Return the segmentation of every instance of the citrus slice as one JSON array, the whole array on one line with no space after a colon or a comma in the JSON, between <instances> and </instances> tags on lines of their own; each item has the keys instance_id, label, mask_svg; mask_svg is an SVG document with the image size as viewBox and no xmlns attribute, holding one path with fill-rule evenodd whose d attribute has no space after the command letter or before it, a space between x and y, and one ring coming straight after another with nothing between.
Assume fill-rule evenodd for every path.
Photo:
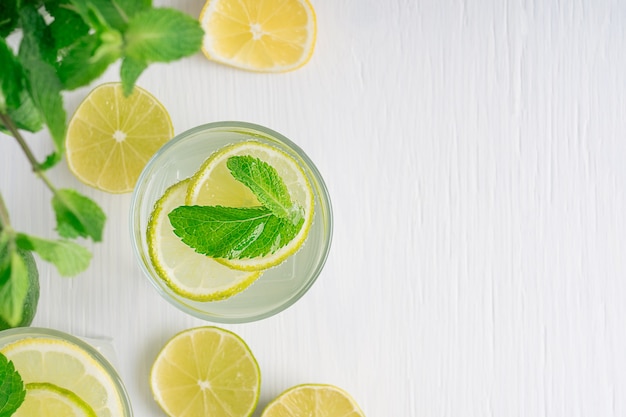
<instances>
[{"instance_id":1,"label":"citrus slice","mask_svg":"<svg viewBox=\"0 0 626 417\"><path fill-rule=\"evenodd\" d=\"M366 417L357 404L349 394L340 388L326 384L304 384L290 388L281 394L267 405L260 417L298 417L302 416L313 417Z\"/></svg>"},{"instance_id":2,"label":"citrus slice","mask_svg":"<svg viewBox=\"0 0 626 417\"><path fill-rule=\"evenodd\" d=\"M200 21L205 33L202 50L209 59L242 69L265 72L282 72L296 69L308 62L313 53L316 37L316 19L314 10L308 0L208 0L200 15Z\"/></svg>"},{"instance_id":3,"label":"citrus slice","mask_svg":"<svg viewBox=\"0 0 626 417\"><path fill-rule=\"evenodd\" d=\"M232 156L247 155L257 158L271 165L282 179L286 186L292 201L304 209L304 221L302 227L293 239L286 245L265 256L252 258L236 259L230 259L220 258L216 260L234 269L253 271L263 270L277 265L299 250L306 239L313 220L314 204L314 195L306 175L296 160L284 152L276 148L257 141L244 141L223 148L210 156L192 178L188 190L186 200L186 205L196 205L238 207L252 207L261 205L251 190L232 176L226 164L227 160Z\"/></svg>"},{"instance_id":4,"label":"citrus slice","mask_svg":"<svg viewBox=\"0 0 626 417\"><path fill-rule=\"evenodd\" d=\"M14 417L96 417L94 410L83 400L74 393L70 391L49 383L30 383L26 385L26 395L24 401L18 409L13 415Z\"/></svg>"},{"instance_id":5,"label":"citrus slice","mask_svg":"<svg viewBox=\"0 0 626 417\"><path fill-rule=\"evenodd\" d=\"M162 197L157 202L148 224L147 237L150 258L158 274L172 290L178 294L187 298L199 301L213 301L227 298L242 291L250 285L261 275L260 271L249 272L232 269L207 256L198 253L181 241L179 237L174 234L172 226L167 216L175 208L185 204L185 198L190 180L184 180L168 188Z\"/></svg>"},{"instance_id":6,"label":"citrus slice","mask_svg":"<svg viewBox=\"0 0 626 417\"><path fill-rule=\"evenodd\" d=\"M168 416L174 417L193 416L215 416L246 417L252 414L258 401L260 390L260 371L256 360L246 343L234 333L217 327L198 327L181 332L168 341L158 355L152 367L150 378L150 383L154 398Z\"/></svg>"},{"instance_id":7,"label":"citrus slice","mask_svg":"<svg viewBox=\"0 0 626 417\"><path fill-rule=\"evenodd\" d=\"M173 137L174 132L169 114L162 104L146 90L136 86L130 96L125 97L122 91L121 83L105 83L93 89L79 106L69 122L66 140L66 150L69 169L79 180L90 186L112 193L123 193L132 191L143 168L152 155L166 142Z\"/></svg>"},{"instance_id":8,"label":"citrus slice","mask_svg":"<svg viewBox=\"0 0 626 417\"><path fill-rule=\"evenodd\" d=\"M26 384L37 382L46 382L70 391L83 400L93 409L98 417L116 417L125 415L122 406L114 381L101 364L82 349L69 341L44 337L32 337L22 339L5 346L0 350L9 360L13 361L15 367Z\"/></svg>"}]
</instances>

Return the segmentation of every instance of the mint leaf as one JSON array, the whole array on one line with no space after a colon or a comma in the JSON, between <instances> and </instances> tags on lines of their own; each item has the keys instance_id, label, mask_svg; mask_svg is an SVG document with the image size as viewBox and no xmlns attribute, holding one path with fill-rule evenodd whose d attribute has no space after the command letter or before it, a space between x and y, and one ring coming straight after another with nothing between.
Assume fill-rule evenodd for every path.
<instances>
[{"instance_id":1,"label":"mint leaf","mask_svg":"<svg viewBox=\"0 0 626 417\"><path fill-rule=\"evenodd\" d=\"M58 68L58 74L61 81L66 89L71 90L78 88L87 84L101 76L109 66L121 56L122 44L122 38L120 33L114 30L108 30L105 32L88 34L79 39L74 45L67 50L67 54L61 61Z\"/></svg>"},{"instance_id":2,"label":"mint leaf","mask_svg":"<svg viewBox=\"0 0 626 417\"><path fill-rule=\"evenodd\" d=\"M84 247L73 242L65 240L49 240L25 234L18 233L16 240L18 247L24 250L36 252L42 259L53 264L57 269L60 275L65 276L73 276L85 270L89 265L91 258L91 253Z\"/></svg>"},{"instance_id":3,"label":"mint leaf","mask_svg":"<svg viewBox=\"0 0 626 417\"><path fill-rule=\"evenodd\" d=\"M29 286L28 273L27 268L24 261L15 248L15 245L9 244L0 254L0 318L11 326L16 326L21 322L23 314L23 305L27 295Z\"/></svg>"},{"instance_id":4,"label":"mint leaf","mask_svg":"<svg viewBox=\"0 0 626 417\"><path fill-rule=\"evenodd\" d=\"M147 67L147 64L136 60L130 57L125 57L122 62L121 66L120 73L124 95L128 96L132 93L134 85L141 74Z\"/></svg>"},{"instance_id":5,"label":"mint leaf","mask_svg":"<svg viewBox=\"0 0 626 417\"><path fill-rule=\"evenodd\" d=\"M150 0L125 0L120 2L119 6L123 9L126 15L130 18L138 13L151 7L153 2Z\"/></svg>"},{"instance_id":6,"label":"mint leaf","mask_svg":"<svg viewBox=\"0 0 626 417\"><path fill-rule=\"evenodd\" d=\"M65 5L61 5L53 3L44 5L54 20L49 26L54 41L54 45L58 53L73 44L80 38L89 33L89 26L85 23L80 15L75 11L70 9Z\"/></svg>"},{"instance_id":7,"label":"mint leaf","mask_svg":"<svg viewBox=\"0 0 626 417\"><path fill-rule=\"evenodd\" d=\"M40 112L36 107L32 99L26 90L22 90L20 94L20 105L15 109L9 108L7 112L8 115L18 128L32 132L37 132L43 128L43 119Z\"/></svg>"},{"instance_id":8,"label":"mint leaf","mask_svg":"<svg viewBox=\"0 0 626 417\"><path fill-rule=\"evenodd\" d=\"M18 56L25 74L27 89L35 106L39 111L52 136L56 152L48 158L47 163L42 165L42 169L48 168L60 160L64 150L64 146L66 123L66 117L61 94L62 86L56 73L56 69L44 59L41 53L37 36L41 31L41 17L32 7L24 7L21 12L24 29L24 35L20 45ZM28 32L26 28L33 28Z\"/></svg>"},{"instance_id":9,"label":"mint leaf","mask_svg":"<svg viewBox=\"0 0 626 417\"><path fill-rule=\"evenodd\" d=\"M267 207L257 207L235 208L216 206L180 206L170 212L168 216L176 234L184 243L193 248L196 252L217 258L238 259L258 257L273 253L293 239L303 225L303 218L296 224L276 216Z\"/></svg>"},{"instance_id":10,"label":"mint leaf","mask_svg":"<svg viewBox=\"0 0 626 417\"><path fill-rule=\"evenodd\" d=\"M294 205L292 201L288 190L283 180L274 167L259 159L248 155L242 156L232 156L227 161L227 166L234 178L248 187L254 194L264 207L270 209L273 214L284 219L291 219L295 224L302 217L300 208Z\"/></svg>"},{"instance_id":11,"label":"mint leaf","mask_svg":"<svg viewBox=\"0 0 626 417\"><path fill-rule=\"evenodd\" d=\"M149 63L154 62L169 62L196 53L200 49L204 32L200 25L198 20L178 10L167 8L147 9L137 14L130 20L125 35L126 46L125 55L139 62Z\"/></svg>"},{"instance_id":12,"label":"mint leaf","mask_svg":"<svg viewBox=\"0 0 626 417\"><path fill-rule=\"evenodd\" d=\"M19 20L18 5L16 0L3 0L0 3L0 37L6 37L17 27Z\"/></svg>"},{"instance_id":13,"label":"mint leaf","mask_svg":"<svg viewBox=\"0 0 626 417\"><path fill-rule=\"evenodd\" d=\"M102 234L106 217L101 208L94 202L90 199L71 189L60 189L55 192L52 201L52 205L56 215L57 226L57 230L60 235L65 238L90 237L93 241L98 242L102 240Z\"/></svg>"},{"instance_id":14,"label":"mint leaf","mask_svg":"<svg viewBox=\"0 0 626 417\"><path fill-rule=\"evenodd\" d=\"M24 400L26 393L23 381L20 375L15 369L13 362L9 361L6 356L0 353L0 417L10 416L17 410Z\"/></svg>"},{"instance_id":15,"label":"mint leaf","mask_svg":"<svg viewBox=\"0 0 626 417\"><path fill-rule=\"evenodd\" d=\"M0 62L2 62L3 69L0 72L0 113L6 113L8 109L16 108L19 106L22 81L21 67L13 52L4 39L0 38Z\"/></svg>"},{"instance_id":16,"label":"mint leaf","mask_svg":"<svg viewBox=\"0 0 626 417\"><path fill-rule=\"evenodd\" d=\"M125 14L122 8L118 5L118 1L113 0L70 0L76 11L80 14L84 21L97 31L104 31L111 28L122 31L126 28L128 18Z\"/></svg>"}]
</instances>

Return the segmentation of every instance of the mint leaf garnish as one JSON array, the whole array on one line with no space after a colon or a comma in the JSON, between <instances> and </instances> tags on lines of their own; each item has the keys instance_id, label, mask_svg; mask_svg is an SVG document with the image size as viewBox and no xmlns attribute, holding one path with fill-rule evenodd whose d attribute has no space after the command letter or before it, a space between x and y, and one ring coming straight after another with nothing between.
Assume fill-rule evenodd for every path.
<instances>
[{"instance_id":1,"label":"mint leaf garnish","mask_svg":"<svg viewBox=\"0 0 626 417\"><path fill-rule=\"evenodd\" d=\"M293 223L297 223L302 216L299 207L295 206L291 199L289 192L284 182L274 167L258 158L247 155L242 156L232 156L227 161L227 166L234 178L248 187L261 203L264 207L268 208L275 215L283 219L291 219Z\"/></svg>"},{"instance_id":2,"label":"mint leaf garnish","mask_svg":"<svg viewBox=\"0 0 626 417\"><path fill-rule=\"evenodd\" d=\"M52 205L56 215L58 233L64 238L90 237L93 241L97 242L101 241L104 224L106 217L101 208L94 202L90 199L71 189L60 189L55 191L52 201Z\"/></svg>"},{"instance_id":3,"label":"mint leaf garnish","mask_svg":"<svg viewBox=\"0 0 626 417\"><path fill-rule=\"evenodd\" d=\"M18 247L24 250L33 251L37 253L42 259L53 264L57 269L60 275L65 276L73 276L85 270L89 265L92 255L86 248L76 243L66 240L50 240L28 235L18 232L16 242Z\"/></svg>"},{"instance_id":4,"label":"mint leaf garnish","mask_svg":"<svg viewBox=\"0 0 626 417\"><path fill-rule=\"evenodd\" d=\"M175 209L168 215L175 234L181 238L184 243L193 248L196 252L217 258L237 259L252 258L266 255L274 252L288 243L296 236L303 224L303 217L296 225L288 219L281 218L273 214L271 210L265 207L252 207L236 208L217 206L182 206Z\"/></svg>"},{"instance_id":5,"label":"mint leaf garnish","mask_svg":"<svg viewBox=\"0 0 626 417\"><path fill-rule=\"evenodd\" d=\"M17 410L24 400L26 393L24 384L22 379L18 372L15 369L13 362L10 361L0 352L0 417L7 417L12 415Z\"/></svg>"},{"instance_id":6,"label":"mint leaf garnish","mask_svg":"<svg viewBox=\"0 0 626 417\"><path fill-rule=\"evenodd\" d=\"M204 33L198 20L176 9L164 8L148 9L137 14L130 20L125 35L126 46L125 55L141 63L162 62L169 62L196 53L201 46Z\"/></svg>"}]
</instances>

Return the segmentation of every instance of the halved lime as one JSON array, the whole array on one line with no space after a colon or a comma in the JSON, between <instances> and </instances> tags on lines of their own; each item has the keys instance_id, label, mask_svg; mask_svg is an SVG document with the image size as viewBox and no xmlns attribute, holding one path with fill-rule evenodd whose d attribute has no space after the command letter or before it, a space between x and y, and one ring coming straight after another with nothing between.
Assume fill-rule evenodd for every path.
<instances>
[{"instance_id":1,"label":"halved lime","mask_svg":"<svg viewBox=\"0 0 626 417\"><path fill-rule=\"evenodd\" d=\"M169 417L208 416L249 417L256 407L260 392L260 371L256 360L246 343L236 334L220 328L208 326L189 329L178 334L168 341L156 358L151 371L150 383L154 398Z\"/></svg>"},{"instance_id":2,"label":"halved lime","mask_svg":"<svg viewBox=\"0 0 626 417\"><path fill-rule=\"evenodd\" d=\"M347 392L340 388L329 384L303 384L288 389L267 405L260 417L299 417L303 416L312 417L365 417L358 405L354 400Z\"/></svg>"}]
</instances>

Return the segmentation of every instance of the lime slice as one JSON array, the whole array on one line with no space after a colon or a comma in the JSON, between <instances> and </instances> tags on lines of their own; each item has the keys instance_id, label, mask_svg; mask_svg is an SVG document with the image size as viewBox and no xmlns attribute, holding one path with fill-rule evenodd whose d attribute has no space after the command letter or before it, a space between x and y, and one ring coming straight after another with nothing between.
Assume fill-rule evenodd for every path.
<instances>
[{"instance_id":1,"label":"lime slice","mask_svg":"<svg viewBox=\"0 0 626 417\"><path fill-rule=\"evenodd\" d=\"M300 205L304 210L304 221L302 227L298 233L288 244L265 256L252 258L238 259L224 259L220 258L216 260L231 268L249 271L256 271L266 269L277 265L298 251L305 241L313 220L314 204L314 195L306 175L298 163L291 156L276 148L257 141L245 141L223 148L210 156L192 178L188 190L186 200L186 205L198 205L236 207L249 207L261 205L251 190L232 176L226 164L229 157L239 155L250 155L267 163L275 169L286 185L292 201Z\"/></svg>"},{"instance_id":2,"label":"lime slice","mask_svg":"<svg viewBox=\"0 0 626 417\"><path fill-rule=\"evenodd\" d=\"M121 83L107 83L99 86L90 92L77 109L69 122L66 140L67 162L72 173L81 181L90 186L112 193L123 193L132 191L143 168L152 155L166 142L173 137L174 132L169 114L162 104L146 90L136 86L129 98L123 95Z\"/></svg>"},{"instance_id":3,"label":"lime slice","mask_svg":"<svg viewBox=\"0 0 626 417\"><path fill-rule=\"evenodd\" d=\"M148 224L147 238L150 258L158 274L167 284L174 291L181 296L198 301L213 301L227 298L242 291L250 285L261 275L260 271L249 272L232 269L207 256L198 253L181 241L179 237L174 234L172 226L167 216L175 208L185 204L185 198L190 180L184 180L170 187L157 202Z\"/></svg>"},{"instance_id":4,"label":"lime slice","mask_svg":"<svg viewBox=\"0 0 626 417\"><path fill-rule=\"evenodd\" d=\"M313 417L366 417L357 404L347 392L335 386L326 384L303 384L288 389L267 405L260 417L298 417L302 416Z\"/></svg>"},{"instance_id":5,"label":"lime slice","mask_svg":"<svg viewBox=\"0 0 626 417\"><path fill-rule=\"evenodd\" d=\"M65 389L49 383L28 383L26 387L27 392L23 403L13 415L15 417L96 417L94 410L83 400L71 391Z\"/></svg>"},{"instance_id":6,"label":"lime slice","mask_svg":"<svg viewBox=\"0 0 626 417\"><path fill-rule=\"evenodd\" d=\"M298 68L308 62L313 53L316 37L316 19L314 10L308 0L208 0L200 15L200 21L205 33L203 44L203 52L209 59L246 70L268 72L283 72Z\"/></svg>"},{"instance_id":7,"label":"lime slice","mask_svg":"<svg viewBox=\"0 0 626 417\"><path fill-rule=\"evenodd\" d=\"M257 404L260 391L260 372L257 362L249 348L240 337L229 331L215 327L200 327L181 332L168 341L156 358L151 370L150 383L154 398L168 416L174 417L193 416L215 416L246 417L252 414Z\"/></svg>"},{"instance_id":8,"label":"lime slice","mask_svg":"<svg viewBox=\"0 0 626 417\"><path fill-rule=\"evenodd\" d=\"M68 341L53 338L41 337L32 337L23 339L4 346L0 351L12 362L26 384L42 382L50 383L74 393L92 407L98 417L118 417L124 415L121 401L116 389L114 381L101 364L79 347Z\"/></svg>"}]
</instances>

